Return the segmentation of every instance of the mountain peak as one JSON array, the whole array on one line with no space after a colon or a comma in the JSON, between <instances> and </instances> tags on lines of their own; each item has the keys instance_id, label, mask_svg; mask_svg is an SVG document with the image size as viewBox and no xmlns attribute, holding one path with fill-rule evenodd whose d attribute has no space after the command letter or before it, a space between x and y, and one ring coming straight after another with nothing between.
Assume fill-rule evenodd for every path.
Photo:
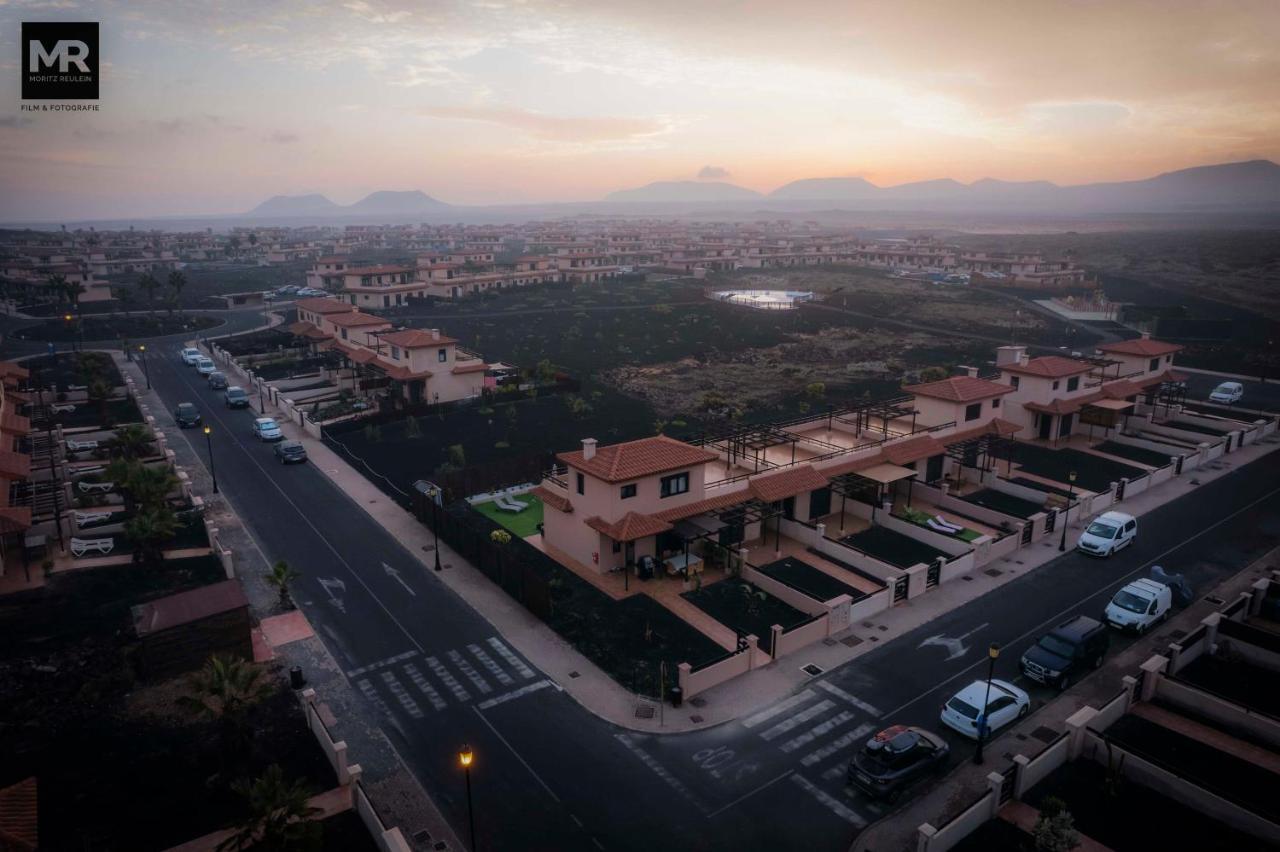
<instances>
[{"instance_id":1,"label":"mountain peak","mask_svg":"<svg viewBox=\"0 0 1280 852\"><path fill-rule=\"evenodd\" d=\"M608 202L701 202L759 200L763 197L757 192L725 182L684 180L686 181L658 181L636 188L616 191L607 195L604 200Z\"/></svg>"}]
</instances>

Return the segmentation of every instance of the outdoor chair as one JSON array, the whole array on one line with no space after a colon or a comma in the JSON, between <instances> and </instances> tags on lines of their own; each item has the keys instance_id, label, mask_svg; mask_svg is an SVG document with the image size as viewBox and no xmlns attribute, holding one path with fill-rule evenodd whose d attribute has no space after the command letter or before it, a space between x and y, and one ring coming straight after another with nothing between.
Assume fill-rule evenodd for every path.
<instances>
[{"instance_id":1,"label":"outdoor chair","mask_svg":"<svg viewBox=\"0 0 1280 852\"><path fill-rule=\"evenodd\" d=\"M114 540L110 538L98 539L86 539L72 538L70 544L71 553L76 557L81 557L91 552L96 552L102 555L109 555L114 547Z\"/></svg>"},{"instance_id":2,"label":"outdoor chair","mask_svg":"<svg viewBox=\"0 0 1280 852\"><path fill-rule=\"evenodd\" d=\"M96 440L78 441L71 439L66 439L67 448L72 451L81 451L97 449L100 443Z\"/></svg>"},{"instance_id":3,"label":"outdoor chair","mask_svg":"<svg viewBox=\"0 0 1280 852\"><path fill-rule=\"evenodd\" d=\"M948 526L944 526L936 522L933 518L929 518L926 522L926 524L930 529L949 536L957 536L958 530Z\"/></svg>"},{"instance_id":4,"label":"outdoor chair","mask_svg":"<svg viewBox=\"0 0 1280 852\"><path fill-rule=\"evenodd\" d=\"M99 492L102 493L107 493L115 489L115 482L106 482L92 483L83 481L77 484L79 489L84 494Z\"/></svg>"},{"instance_id":5,"label":"outdoor chair","mask_svg":"<svg viewBox=\"0 0 1280 852\"><path fill-rule=\"evenodd\" d=\"M86 526L101 523L109 518L112 512L86 512L76 511L75 516L77 526L82 528Z\"/></svg>"},{"instance_id":6,"label":"outdoor chair","mask_svg":"<svg viewBox=\"0 0 1280 852\"><path fill-rule=\"evenodd\" d=\"M61 403L59 404L54 404L50 405L50 409L55 413L66 413L75 411L77 405L70 403Z\"/></svg>"},{"instance_id":7,"label":"outdoor chair","mask_svg":"<svg viewBox=\"0 0 1280 852\"><path fill-rule=\"evenodd\" d=\"M956 532L958 532L964 529L963 525L956 524L949 521L940 515L936 515L931 519L939 525L950 529Z\"/></svg>"}]
</instances>

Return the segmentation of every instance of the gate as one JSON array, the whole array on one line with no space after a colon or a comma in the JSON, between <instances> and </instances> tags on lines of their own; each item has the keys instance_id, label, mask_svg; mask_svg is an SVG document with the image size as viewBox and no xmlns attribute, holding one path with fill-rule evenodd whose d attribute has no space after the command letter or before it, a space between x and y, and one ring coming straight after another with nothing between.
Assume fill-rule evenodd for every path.
<instances>
[{"instance_id":1,"label":"gate","mask_svg":"<svg viewBox=\"0 0 1280 852\"><path fill-rule=\"evenodd\" d=\"M926 589L939 585L941 568L944 562L941 557L934 560L928 567L926 571Z\"/></svg>"},{"instance_id":2,"label":"gate","mask_svg":"<svg viewBox=\"0 0 1280 852\"><path fill-rule=\"evenodd\" d=\"M1024 546L1031 544L1034 532L1034 524L1029 522L1023 524L1021 539L1021 544Z\"/></svg>"},{"instance_id":3,"label":"gate","mask_svg":"<svg viewBox=\"0 0 1280 852\"><path fill-rule=\"evenodd\" d=\"M1128 480L1122 477L1117 484L1115 500L1118 502L1124 499L1125 490Z\"/></svg>"},{"instance_id":4,"label":"gate","mask_svg":"<svg viewBox=\"0 0 1280 852\"><path fill-rule=\"evenodd\" d=\"M1175 474L1180 475L1183 471L1183 467L1185 456L1180 455L1176 457Z\"/></svg>"},{"instance_id":5,"label":"gate","mask_svg":"<svg viewBox=\"0 0 1280 852\"><path fill-rule=\"evenodd\" d=\"M1017 765L1014 764L1001 771L1002 779L999 791L999 804L1004 804L1011 800L1014 794L1017 775Z\"/></svg>"},{"instance_id":6,"label":"gate","mask_svg":"<svg viewBox=\"0 0 1280 852\"><path fill-rule=\"evenodd\" d=\"M895 604L907 599L908 595L908 575L901 575L894 580L893 603Z\"/></svg>"},{"instance_id":7,"label":"gate","mask_svg":"<svg viewBox=\"0 0 1280 852\"><path fill-rule=\"evenodd\" d=\"M1059 510L1055 510L1046 516L1044 524L1045 533L1048 534L1054 531Z\"/></svg>"}]
</instances>

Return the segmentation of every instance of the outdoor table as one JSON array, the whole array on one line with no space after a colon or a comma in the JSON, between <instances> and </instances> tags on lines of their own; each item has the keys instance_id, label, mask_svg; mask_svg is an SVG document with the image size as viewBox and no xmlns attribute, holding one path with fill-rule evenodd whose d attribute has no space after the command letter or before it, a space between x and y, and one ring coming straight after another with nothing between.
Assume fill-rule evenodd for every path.
<instances>
[{"instance_id":1,"label":"outdoor table","mask_svg":"<svg viewBox=\"0 0 1280 852\"><path fill-rule=\"evenodd\" d=\"M685 555L681 553L663 560L668 567L668 575L682 574L686 576L690 573L697 574L703 570L703 560L699 556L692 554Z\"/></svg>"}]
</instances>

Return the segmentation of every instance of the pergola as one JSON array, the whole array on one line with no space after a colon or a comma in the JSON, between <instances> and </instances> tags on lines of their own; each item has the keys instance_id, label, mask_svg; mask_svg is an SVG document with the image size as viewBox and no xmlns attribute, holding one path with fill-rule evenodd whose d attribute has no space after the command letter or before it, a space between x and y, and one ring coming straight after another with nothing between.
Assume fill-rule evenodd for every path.
<instances>
[{"instance_id":1,"label":"pergola","mask_svg":"<svg viewBox=\"0 0 1280 852\"><path fill-rule=\"evenodd\" d=\"M763 461L761 451L786 444L791 444L792 463L795 461L795 449L800 437L775 426L767 424L739 426L729 432L713 437L703 438L698 444L726 453L726 471L739 459L751 458L755 472L759 472Z\"/></svg>"},{"instance_id":2,"label":"pergola","mask_svg":"<svg viewBox=\"0 0 1280 852\"><path fill-rule=\"evenodd\" d=\"M745 498L742 502L675 521L673 530L665 535L676 535L682 539L687 563L690 545L695 541L704 539L726 549L734 542L712 541L712 537L720 538L726 529L736 527L743 528L758 521L762 524L761 535L763 541L766 537L766 526L769 519L778 518L775 528L775 547L780 544L780 528L783 511L781 502L769 503L753 498Z\"/></svg>"},{"instance_id":3,"label":"pergola","mask_svg":"<svg viewBox=\"0 0 1280 852\"><path fill-rule=\"evenodd\" d=\"M1012 456L1017 442L1010 436L1004 436L994 433L985 433L967 439L948 444L946 448L946 455L962 467L970 467L983 471L991 470L993 466L992 460L1004 456L1008 465L1007 474L1011 473Z\"/></svg>"},{"instance_id":4,"label":"pergola","mask_svg":"<svg viewBox=\"0 0 1280 852\"><path fill-rule=\"evenodd\" d=\"M1102 399L1086 405L1082 408L1079 417L1080 422L1090 425L1090 436L1092 440L1092 426L1101 426L1105 429L1113 428L1119 420L1128 414L1134 407L1136 403L1115 399Z\"/></svg>"},{"instance_id":5,"label":"pergola","mask_svg":"<svg viewBox=\"0 0 1280 852\"><path fill-rule=\"evenodd\" d=\"M910 416L912 421L911 431L915 432L917 411L914 406L914 396L903 395L896 397L855 403L831 415L831 419L853 427L856 435L864 431L879 431L886 436L889 432L888 423L892 420ZM876 430L871 422L873 418L881 420L880 427Z\"/></svg>"},{"instance_id":6,"label":"pergola","mask_svg":"<svg viewBox=\"0 0 1280 852\"><path fill-rule=\"evenodd\" d=\"M863 470L842 474L831 479L830 489L841 497L841 532L844 528L844 516L848 498L864 500L870 490L875 493L870 501L872 508L872 523L875 519L875 512L883 497L885 487L895 482L905 479L909 481L907 501L910 506L911 488L917 474L916 470L885 462L881 462Z\"/></svg>"},{"instance_id":7,"label":"pergola","mask_svg":"<svg viewBox=\"0 0 1280 852\"><path fill-rule=\"evenodd\" d=\"M1153 407L1164 405L1167 417L1170 406L1185 404L1186 396L1186 386L1184 382L1165 381L1145 392L1147 404Z\"/></svg>"}]
</instances>

